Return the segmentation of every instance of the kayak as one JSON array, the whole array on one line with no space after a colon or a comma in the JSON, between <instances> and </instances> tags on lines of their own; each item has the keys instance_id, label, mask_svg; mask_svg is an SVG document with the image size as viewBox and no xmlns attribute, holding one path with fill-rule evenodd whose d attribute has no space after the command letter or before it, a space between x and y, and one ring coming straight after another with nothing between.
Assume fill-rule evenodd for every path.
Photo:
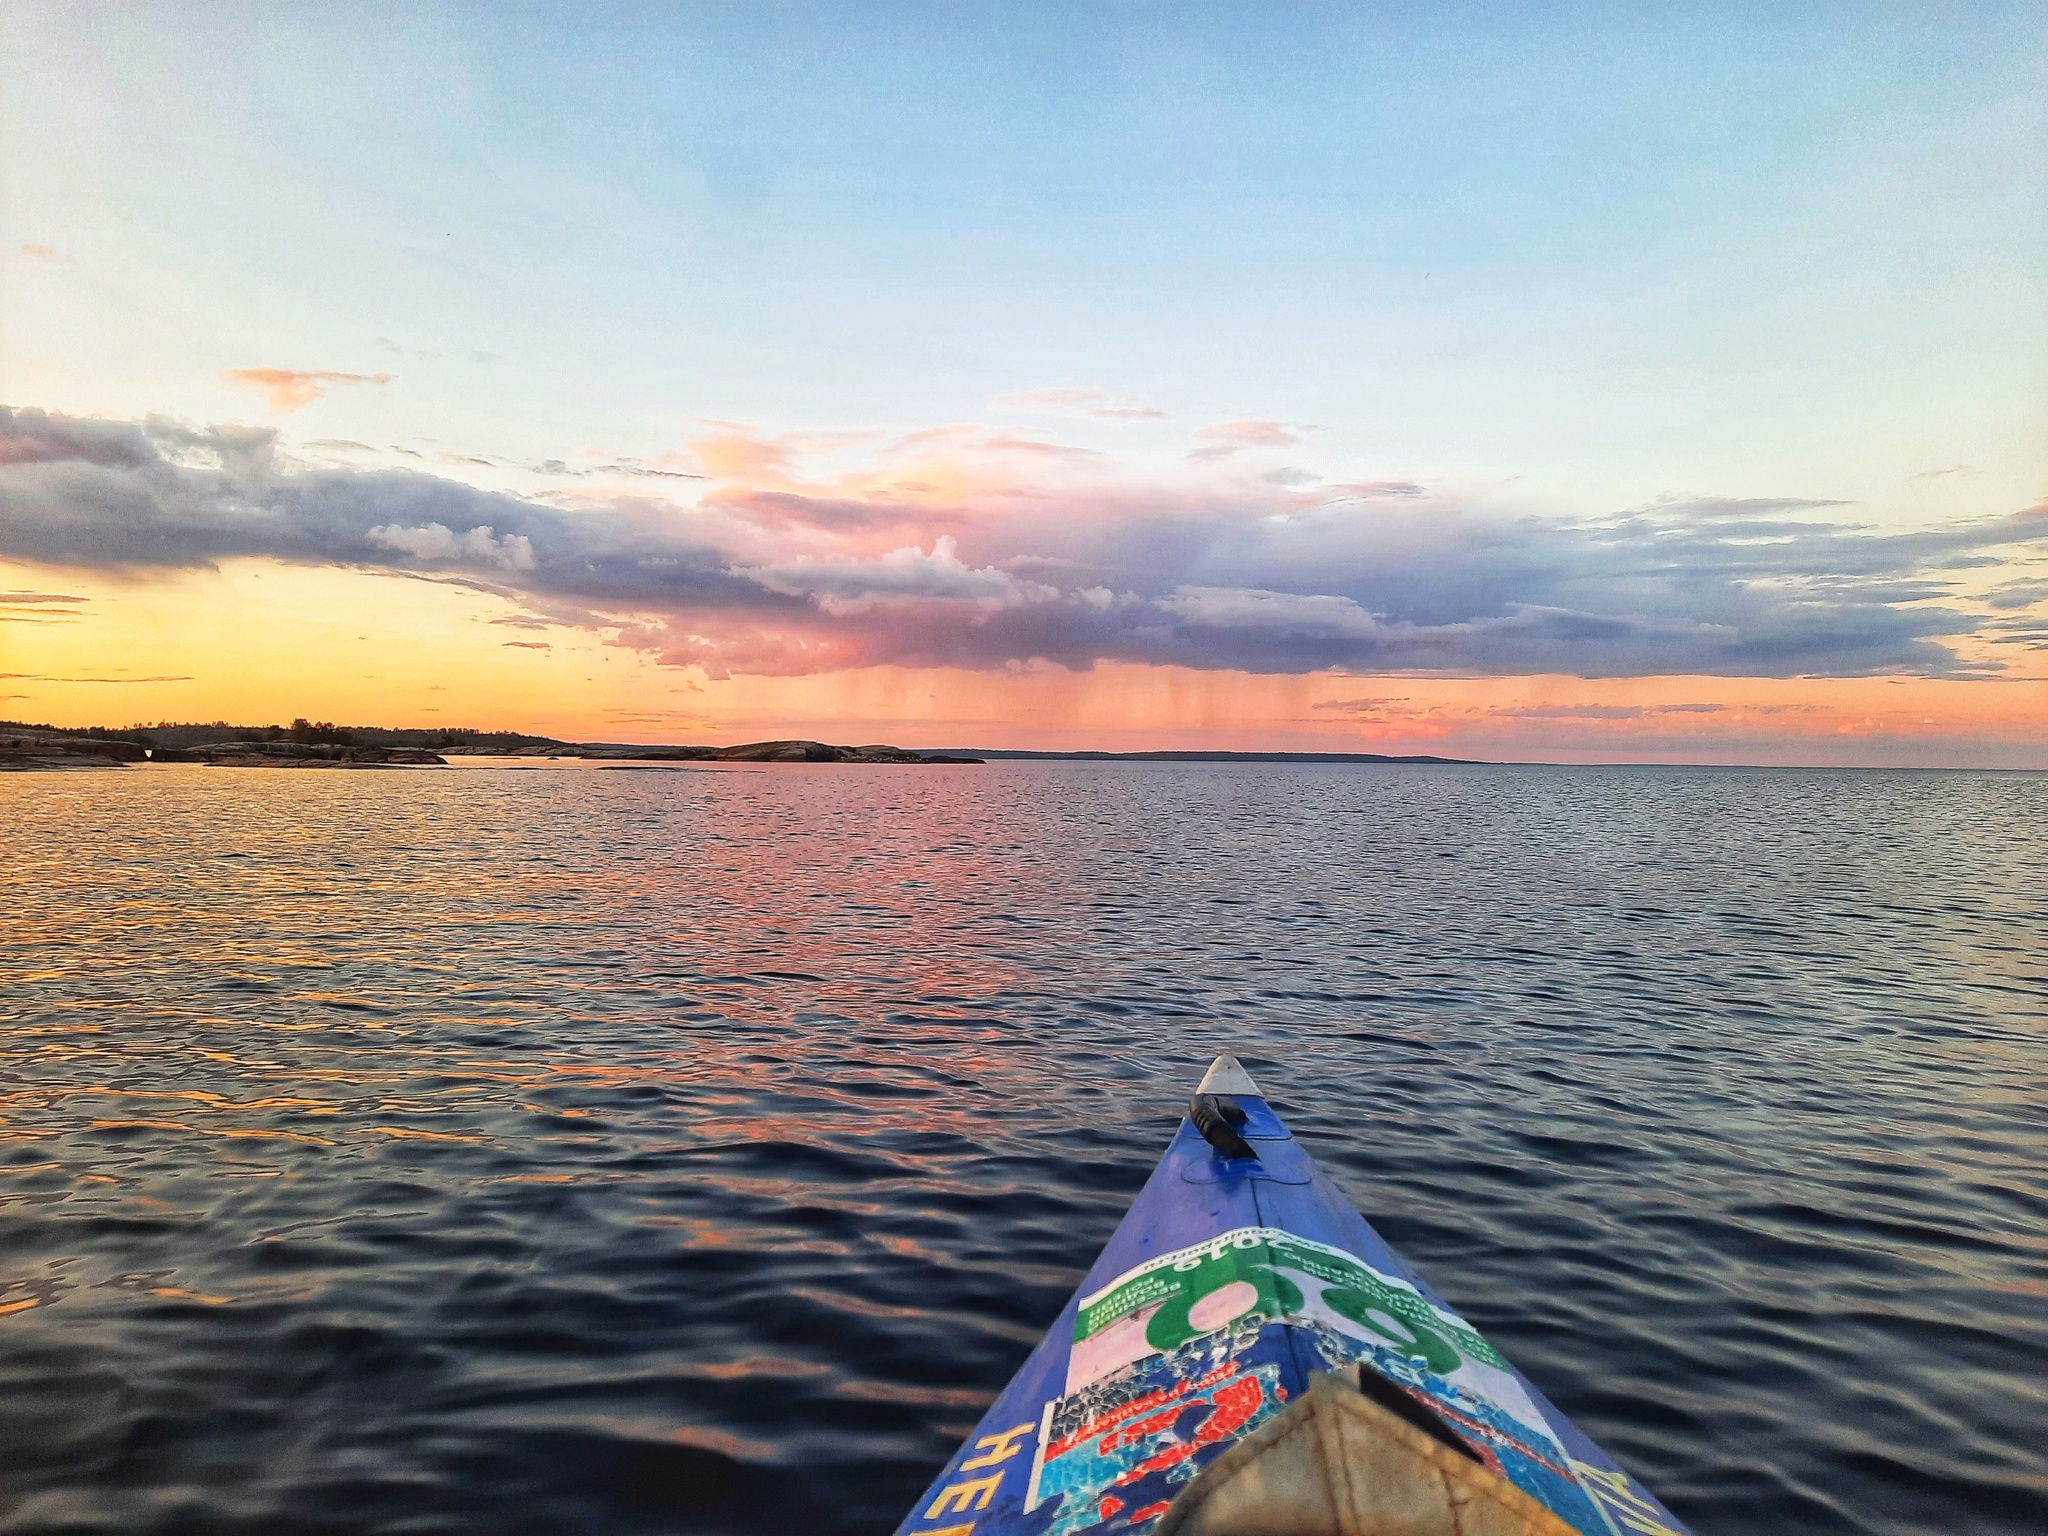
<instances>
[{"instance_id":1,"label":"kayak","mask_svg":"<svg viewBox=\"0 0 2048 1536\"><path fill-rule=\"evenodd\" d=\"M1205 1075L1159 1165L1051 1330L897 1529L904 1536L1484 1536L1687 1536L1680 1522L1561 1413L1396 1254L1311 1162L1235 1057L1221 1055Z\"/></svg>"}]
</instances>

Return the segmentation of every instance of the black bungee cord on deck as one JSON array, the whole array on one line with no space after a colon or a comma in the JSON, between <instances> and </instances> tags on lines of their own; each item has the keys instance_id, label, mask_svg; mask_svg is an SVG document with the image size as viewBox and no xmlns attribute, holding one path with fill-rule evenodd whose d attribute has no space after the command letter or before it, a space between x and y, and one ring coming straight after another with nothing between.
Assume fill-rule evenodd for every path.
<instances>
[{"instance_id":1,"label":"black bungee cord on deck","mask_svg":"<svg viewBox=\"0 0 2048 1536\"><path fill-rule=\"evenodd\" d=\"M1208 1143L1226 1158L1257 1160L1257 1154L1238 1129L1246 1123L1247 1115L1235 1099L1227 1095L1196 1093L1189 1101L1189 1119Z\"/></svg>"}]
</instances>

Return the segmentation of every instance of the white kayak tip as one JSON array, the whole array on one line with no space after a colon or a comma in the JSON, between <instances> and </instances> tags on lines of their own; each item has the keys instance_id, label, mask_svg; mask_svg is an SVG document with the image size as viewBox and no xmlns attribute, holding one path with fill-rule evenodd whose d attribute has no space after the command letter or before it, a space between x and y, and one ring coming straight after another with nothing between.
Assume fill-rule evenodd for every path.
<instances>
[{"instance_id":1,"label":"white kayak tip","mask_svg":"<svg viewBox=\"0 0 2048 1536\"><path fill-rule=\"evenodd\" d=\"M1213 1094L1262 1096L1260 1090L1248 1073L1232 1054L1218 1055L1196 1089L1197 1094Z\"/></svg>"}]
</instances>

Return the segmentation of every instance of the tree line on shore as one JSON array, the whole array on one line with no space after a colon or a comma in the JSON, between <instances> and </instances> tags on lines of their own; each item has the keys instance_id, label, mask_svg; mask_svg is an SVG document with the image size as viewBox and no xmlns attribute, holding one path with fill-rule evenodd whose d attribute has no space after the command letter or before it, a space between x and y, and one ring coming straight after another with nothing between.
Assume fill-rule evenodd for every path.
<instances>
[{"instance_id":1,"label":"tree line on shore","mask_svg":"<svg viewBox=\"0 0 2048 1536\"><path fill-rule=\"evenodd\" d=\"M299 717L287 725L239 725L223 720L208 722L161 722L123 726L60 727L21 721L0 721L0 730L21 730L56 736L131 742L147 748L183 747L220 742L291 742L306 745L418 747L433 750L473 747L495 749L530 747L537 751L574 745L554 738L512 731L485 731L464 727L392 728L375 726L346 726Z\"/></svg>"}]
</instances>

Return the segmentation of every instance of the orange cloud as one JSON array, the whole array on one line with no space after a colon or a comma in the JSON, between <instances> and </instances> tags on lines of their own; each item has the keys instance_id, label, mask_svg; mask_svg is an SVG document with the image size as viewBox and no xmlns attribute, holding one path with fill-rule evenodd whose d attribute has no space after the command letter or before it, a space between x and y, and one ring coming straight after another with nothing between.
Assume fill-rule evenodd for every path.
<instances>
[{"instance_id":1,"label":"orange cloud","mask_svg":"<svg viewBox=\"0 0 2048 1536\"><path fill-rule=\"evenodd\" d=\"M721 423L723 430L689 440L688 446L705 472L715 480L786 481L793 450L788 444L754 436L744 428Z\"/></svg>"},{"instance_id":2,"label":"orange cloud","mask_svg":"<svg viewBox=\"0 0 2048 1536\"><path fill-rule=\"evenodd\" d=\"M322 397L333 387L368 384L385 385L395 378L390 372L367 375L333 371L305 371L274 368L248 368L225 371L221 377L227 382L253 386L265 390L272 411L284 412L298 409Z\"/></svg>"}]
</instances>

